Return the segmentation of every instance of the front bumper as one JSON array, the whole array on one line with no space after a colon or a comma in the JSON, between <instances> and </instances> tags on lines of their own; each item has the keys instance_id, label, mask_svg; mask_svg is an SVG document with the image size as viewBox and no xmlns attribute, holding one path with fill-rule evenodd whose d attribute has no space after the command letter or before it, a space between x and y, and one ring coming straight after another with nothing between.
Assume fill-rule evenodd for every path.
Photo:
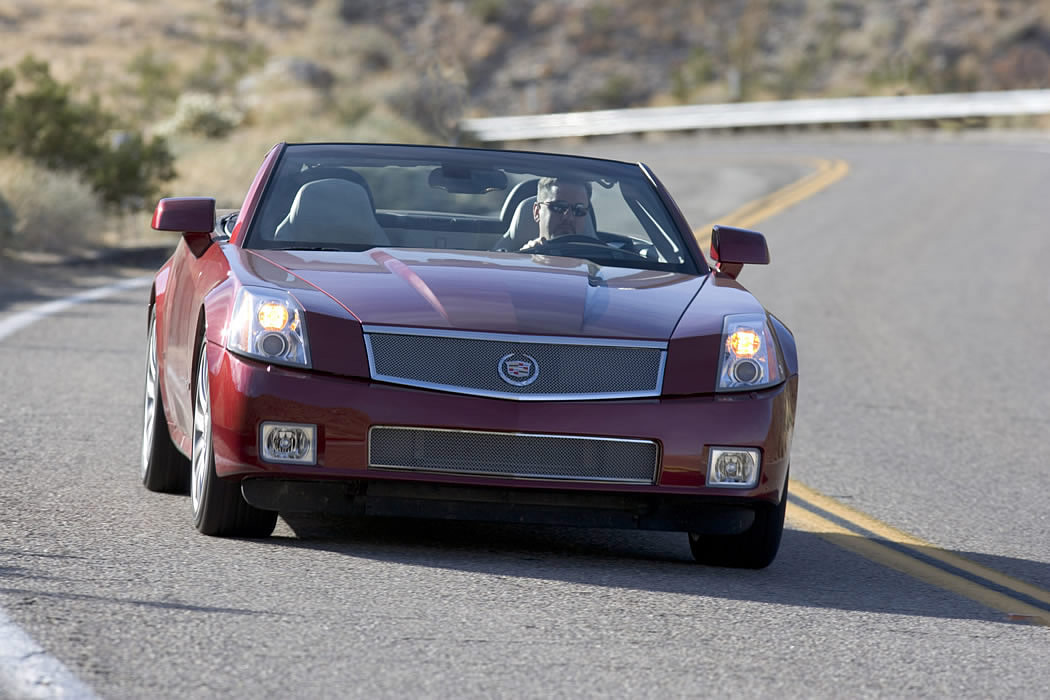
<instances>
[{"instance_id":1,"label":"front bumper","mask_svg":"<svg viewBox=\"0 0 1050 700\"><path fill-rule=\"evenodd\" d=\"M524 402L437 392L284 368L247 360L209 342L208 349L216 469L219 476L280 480L292 484L344 481L344 486L324 486L337 494L341 488L367 492L377 504L380 497L407 502L457 500L457 492L439 493L436 497L421 499L417 493L393 492L395 483L482 489L464 502L508 504L508 494L531 492L568 495L586 492L649 498L642 506L630 505L623 512L667 510L657 503L660 498L683 497L691 504L778 504L786 481L794 417L797 376L773 389L745 394L596 401ZM653 484L626 484L369 469L368 433L374 425L653 440L659 445L659 462ZM268 463L259 457L260 425L268 420L318 425L316 465ZM758 447L763 455L758 485L750 489L717 488L706 485L707 454L711 446ZM268 490L245 483L245 495ZM258 495L256 501L278 503L277 497ZM678 510L686 502L672 499L666 502ZM318 486L309 486L304 488L316 497ZM271 491L287 494L276 483ZM345 496L333 497L342 504Z\"/></svg>"},{"instance_id":2,"label":"front bumper","mask_svg":"<svg viewBox=\"0 0 1050 700\"><path fill-rule=\"evenodd\" d=\"M708 535L730 535L742 533L754 523L756 508L772 505L724 498L653 493L629 493L536 489L415 482L358 480L318 481L264 477L242 479L242 493L246 501L256 507L288 513L303 512L322 512L341 515L402 517L538 524L563 526L693 532Z\"/></svg>"}]
</instances>

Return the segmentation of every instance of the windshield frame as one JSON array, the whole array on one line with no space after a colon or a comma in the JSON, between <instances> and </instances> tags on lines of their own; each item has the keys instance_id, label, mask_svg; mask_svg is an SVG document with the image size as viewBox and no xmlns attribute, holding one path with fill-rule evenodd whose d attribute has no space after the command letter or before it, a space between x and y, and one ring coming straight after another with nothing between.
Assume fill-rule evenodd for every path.
<instances>
[{"instance_id":1,"label":"windshield frame","mask_svg":"<svg viewBox=\"0 0 1050 700\"><path fill-rule=\"evenodd\" d=\"M346 169L418 165L427 166L453 163L479 169L497 168L509 175L545 176L584 173L599 186L608 188L623 182L647 191L641 193L647 204L660 209L661 222L654 225L671 237L681 260L654 264L643 259L627 263L619 256L605 256L593 262L612 266L665 270L689 274L707 274L710 269L692 232L679 209L661 182L642 164L594 157L532 151L428 145L344 143L285 143L270 171L252 219L236 242L240 248L261 250L296 247L272 244L261 231L280 209L269 211L282 178L289 175L288 167L301 168L307 164L332 168L337 160ZM514 194L514 187L507 187L503 194L507 199L499 214L501 222L507 215L506 204ZM645 217L625 198L643 228L648 230ZM346 250L367 250L376 245L346 246ZM433 212L455 220L456 212ZM391 249L413 247L390 245ZM449 248L449 250L472 250L468 248ZM660 247L658 241L652 240L654 247ZM512 253L527 254L526 250Z\"/></svg>"}]
</instances>

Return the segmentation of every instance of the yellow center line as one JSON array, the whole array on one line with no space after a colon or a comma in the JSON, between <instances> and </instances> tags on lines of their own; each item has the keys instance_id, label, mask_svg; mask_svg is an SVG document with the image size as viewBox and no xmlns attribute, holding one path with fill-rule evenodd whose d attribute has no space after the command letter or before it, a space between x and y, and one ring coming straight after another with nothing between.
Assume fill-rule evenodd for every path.
<instances>
[{"instance_id":1,"label":"yellow center line","mask_svg":"<svg viewBox=\"0 0 1050 700\"><path fill-rule=\"evenodd\" d=\"M709 245L712 225L718 224L743 228L748 228L812 196L843 178L849 171L848 162L841 160L811 159L812 164L816 168L814 172L784 187L744 205L727 215L697 229L694 233L702 248Z\"/></svg>"},{"instance_id":2,"label":"yellow center line","mask_svg":"<svg viewBox=\"0 0 1050 700\"><path fill-rule=\"evenodd\" d=\"M995 610L1003 612L1012 620L1032 622L1050 627L1050 612L1029 604L927 563L861 535L794 504L789 504L789 518L792 525L800 529L816 534L835 545L858 554L881 565L887 566L942 589L949 590ZM795 489L802 486L793 480L790 488Z\"/></svg>"},{"instance_id":3,"label":"yellow center line","mask_svg":"<svg viewBox=\"0 0 1050 700\"><path fill-rule=\"evenodd\" d=\"M802 483L792 480L790 484L791 493L812 505L853 524L886 540L903 546L920 554L1039 601L1050 605L1050 592L1016 579L967 559L959 555L940 549L931 543L904 532L853 508L824 495ZM1044 611L1043 615L1050 615L1050 612Z\"/></svg>"},{"instance_id":4,"label":"yellow center line","mask_svg":"<svg viewBox=\"0 0 1050 700\"><path fill-rule=\"evenodd\" d=\"M1028 620L1050 627L1050 612L928 563L833 522L806 508L817 508L868 533L921 555L1036 601L1050 605L1050 592L969 560L902 531L820 493L800 482L791 479L790 490L804 505L789 504L788 519L793 526L816 534L836 545L943 589L949 590L994 609L1004 612L1013 619ZM787 186L746 204L724 217L696 230L694 234L702 247L709 245L712 226L716 224L748 228L810 197L845 177L849 170L848 162L842 160L812 159L814 172Z\"/></svg>"}]
</instances>

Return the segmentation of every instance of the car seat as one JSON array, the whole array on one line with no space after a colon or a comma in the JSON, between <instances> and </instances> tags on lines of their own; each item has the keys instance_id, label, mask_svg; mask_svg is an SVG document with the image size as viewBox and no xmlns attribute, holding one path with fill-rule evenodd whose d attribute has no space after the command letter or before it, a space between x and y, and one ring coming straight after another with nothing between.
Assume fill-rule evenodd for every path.
<instances>
[{"instance_id":1,"label":"car seat","mask_svg":"<svg viewBox=\"0 0 1050 700\"><path fill-rule=\"evenodd\" d=\"M274 238L278 241L296 241L326 243L380 245L390 245L390 239L378 222L368 192L360 185L345 179L327 178L309 182L300 187L285 218L276 228Z\"/></svg>"}]
</instances>

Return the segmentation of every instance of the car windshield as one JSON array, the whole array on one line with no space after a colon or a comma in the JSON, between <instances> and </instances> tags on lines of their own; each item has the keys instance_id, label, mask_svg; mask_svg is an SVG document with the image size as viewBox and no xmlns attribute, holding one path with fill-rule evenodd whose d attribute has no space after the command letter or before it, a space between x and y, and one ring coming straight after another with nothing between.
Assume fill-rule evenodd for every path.
<instances>
[{"instance_id":1,"label":"car windshield","mask_svg":"<svg viewBox=\"0 0 1050 700\"><path fill-rule=\"evenodd\" d=\"M362 251L373 247L489 251L512 255L543 255L581 258L603 265L695 273L699 267L682 238L692 233L680 230L656 188L639 165L607 160L551 154L428 146L401 146L354 144L291 144L284 148L243 244L247 248L261 249Z\"/></svg>"}]
</instances>

